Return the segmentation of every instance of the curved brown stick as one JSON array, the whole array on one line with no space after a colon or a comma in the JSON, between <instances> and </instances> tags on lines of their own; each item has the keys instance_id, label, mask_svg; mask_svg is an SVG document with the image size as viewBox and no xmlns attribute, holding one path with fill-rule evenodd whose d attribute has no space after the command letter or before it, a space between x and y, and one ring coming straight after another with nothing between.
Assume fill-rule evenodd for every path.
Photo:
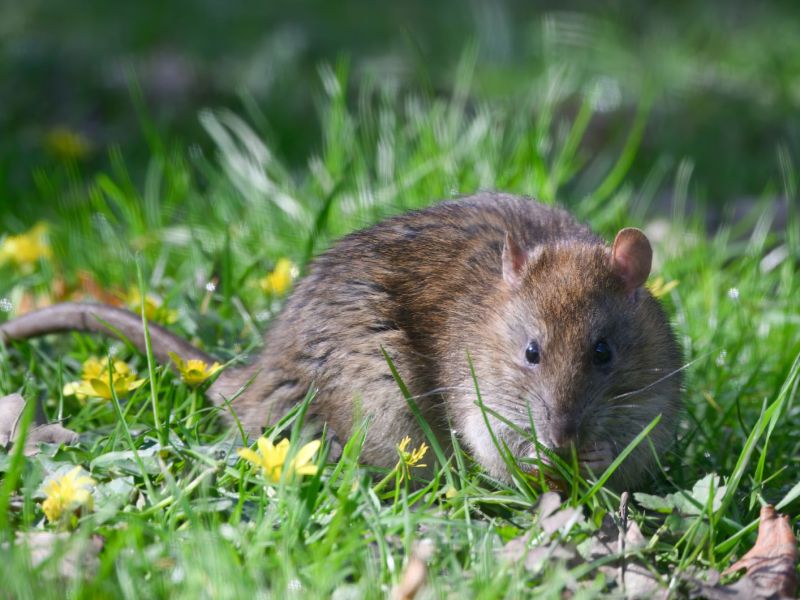
<instances>
[{"instance_id":1,"label":"curved brown stick","mask_svg":"<svg viewBox=\"0 0 800 600\"><path fill-rule=\"evenodd\" d=\"M130 311L106 305L85 303L64 303L44 308L18 317L0 325L0 339L4 342L26 339L56 333L75 331L93 332L129 341L142 353L146 353L146 349L143 325L140 316ZM173 352L185 360L198 359L211 364L215 359L168 330L154 323L148 323L153 354L157 361L163 364L170 364L169 352Z\"/></svg>"}]
</instances>

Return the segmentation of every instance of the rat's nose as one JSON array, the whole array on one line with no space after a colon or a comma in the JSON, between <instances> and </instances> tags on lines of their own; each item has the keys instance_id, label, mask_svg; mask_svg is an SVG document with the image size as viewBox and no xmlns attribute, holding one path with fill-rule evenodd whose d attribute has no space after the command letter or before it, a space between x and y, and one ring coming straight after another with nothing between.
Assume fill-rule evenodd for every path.
<instances>
[{"instance_id":1,"label":"rat's nose","mask_svg":"<svg viewBox=\"0 0 800 600\"><path fill-rule=\"evenodd\" d=\"M550 438L553 446L553 450L560 454L562 453L571 454L571 447L575 444L578 431L577 426L574 420L568 417L562 417L556 419L551 422Z\"/></svg>"}]
</instances>

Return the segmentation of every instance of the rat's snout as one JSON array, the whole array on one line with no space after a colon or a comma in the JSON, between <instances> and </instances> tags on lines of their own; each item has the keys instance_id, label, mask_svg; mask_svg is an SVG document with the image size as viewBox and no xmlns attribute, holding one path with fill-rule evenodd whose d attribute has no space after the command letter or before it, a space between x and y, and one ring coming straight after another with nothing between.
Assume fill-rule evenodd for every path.
<instances>
[{"instance_id":1,"label":"rat's snout","mask_svg":"<svg viewBox=\"0 0 800 600\"><path fill-rule=\"evenodd\" d=\"M578 428L576 420L568 416L559 416L552 420L550 424L550 434L549 436L553 451L561 454L563 453L567 455L571 454L571 447L577 444Z\"/></svg>"}]
</instances>

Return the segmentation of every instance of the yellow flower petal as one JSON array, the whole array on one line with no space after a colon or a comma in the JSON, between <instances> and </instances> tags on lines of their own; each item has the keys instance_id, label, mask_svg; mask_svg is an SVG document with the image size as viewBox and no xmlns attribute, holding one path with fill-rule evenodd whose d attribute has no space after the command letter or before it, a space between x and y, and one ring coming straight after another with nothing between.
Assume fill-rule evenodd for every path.
<instances>
[{"instance_id":1,"label":"yellow flower petal","mask_svg":"<svg viewBox=\"0 0 800 600\"><path fill-rule=\"evenodd\" d=\"M260 467L262 466L261 456L249 448L240 448L237 452L239 456L254 465Z\"/></svg>"},{"instance_id":2,"label":"yellow flower petal","mask_svg":"<svg viewBox=\"0 0 800 600\"><path fill-rule=\"evenodd\" d=\"M123 361L119 360L115 360L112 364L112 369L114 374L120 376L126 376L132 373L132 369L130 368L128 364ZM104 365L104 371L105 369L107 365Z\"/></svg>"},{"instance_id":3,"label":"yellow flower petal","mask_svg":"<svg viewBox=\"0 0 800 600\"><path fill-rule=\"evenodd\" d=\"M313 464L309 464L313 456L319 448L320 442L316 440L304 445L293 459L290 464L285 464L290 447L289 439L283 439L276 445L271 440L263 436L257 440L258 453L246 448L238 451L239 456L256 466L261 468L262 474L269 482L278 484L285 468L288 475L312 475L317 473L318 467Z\"/></svg>"},{"instance_id":4,"label":"yellow flower petal","mask_svg":"<svg viewBox=\"0 0 800 600\"><path fill-rule=\"evenodd\" d=\"M650 282L647 286L653 296L659 298L666 295L676 287L677 287L680 281L674 280L667 282L666 283L663 277L659 276Z\"/></svg>"},{"instance_id":5,"label":"yellow flower petal","mask_svg":"<svg viewBox=\"0 0 800 600\"><path fill-rule=\"evenodd\" d=\"M402 452L406 452L406 448L407 448L411 441L411 439L409 436L405 436L401 441L398 446L398 450L402 453Z\"/></svg>"},{"instance_id":6,"label":"yellow flower petal","mask_svg":"<svg viewBox=\"0 0 800 600\"><path fill-rule=\"evenodd\" d=\"M53 479L45 486L44 490L47 497L41 506L49 522L58 521L64 514L73 512L80 508L93 509L93 499L89 488L95 484L94 480L89 477L81 475L81 467L77 466L62 477Z\"/></svg>"},{"instance_id":7,"label":"yellow flower petal","mask_svg":"<svg viewBox=\"0 0 800 600\"><path fill-rule=\"evenodd\" d=\"M278 444L274 445L274 451L276 458L280 460L281 462L285 461L287 455L289 451L290 443L288 439L284 437Z\"/></svg>"},{"instance_id":8,"label":"yellow flower petal","mask_svg":"<svg viewBox=\"0 0 800 600\"><path fill-rule=\"evenodd\" d=\"M88 380L88 383L92 392L89 395L102 398L108 400L112 399L112 394L106 378L102 379L96 378Z\"/></svg>"},{"instance_id":9,"label":"yellow flower petal","mask_svg":"<svg viewBox=\"0 0 800 600\"><path fill-rule=\"evenodd\" d=\"M76 386L76 395L80 398L81 396L85 397L94 396L96 391L89 381L78 381L80 382L75 382Z\"/></svg>"},{"instance_id":10,"label":"yellow flower petal","mask_svg":"<svg viewBox=\"0 0 800 600\"><path fill-rule=\"evenodd\" d=\"M427 444L423 442L418 448L406 451L411 441L407 435L401 441L397 448L399 459L395 468L400 474L400 481L410 478L410 468L423 468L428 465L419 463L424 457L427 452L428 448Z\"/></svg>"},{"instance_id":11,"label":"yellow flower petal","mask_svg":"<svg viewBox=\"0 0 800 600\"><path fill-rule=\"evenodd\" d=\"M105 364L101 362L99 358L94 357L90 357L83 363L82 372L82 378L86 380L99 376L105 368Z\"/></svg>"},{"instance_id":12,"label":"yellow flower petal","mask_svg":"<svg viewBox=\"0 0 800 600\"><path fill-rule=\"evenodd\" d=\"M305 465L310 462L318 450L321 444L320 440L313 440L305 445L298 451L293 460L293 465L297 468Z\"/></svg>"},{"instance_id":13,"label":"yellow flower petal","mask_svg":"<svg viewBox=\"0 0 800 600\"><path fill-rule=\"evenodd\" d=\"M297 267L287 258L280 258L276 263L274 270L258 282L265 293L276 296L282 296L290 289L293 279L297 277L298 273Z\"/></svg>"},{"instance_id":14,"label":"yellow flower petal","mask_svg":"<svg viewBox=\"0 0 800 600\"><path fill-rule=\"evenodd\" d=\"M177 321L178 313L176 310L168 308L162 300L153 294L146 294L143 301L140 290L136 287L131 287L125 298L125 302L130 309L139 314L143 303L145 315L148 321L169 325Z\"/></svg>"},{"instance_id":15,"label":"yellow flower petal","mask_svg":"<svg viewBox=\"0 0 800 600\"><path fill-rule=\"evenodd\" d=\"M180 356L173 352L168 352L169 357L172 359L178 369L182 371L186 366L185 362Z\"/></svg>"},{"instance_id":16,"label":"yellow flower petal","mask_svg":"<svg viewBox=\"0 0 800 600\"><path fill-rule=\"evenodd\" d=\"M80 384L79 382L67 382L63 387L62 391L63 395L67 396L76 395L78 391Z\"/></svg>"},{"instance_id":17,"label":"yellow flower petal","mask_svg":"<svg viewBox=\"0 0 800 600\"><path fill-rule=\"evenodd\" d=\"M185 361L175 353L170 352L169 354L176 366L183 380L189 385L194 387L200 385L222 368L221 363L215 362L210 366L202 360L192 359Z\"/></svg>"},{"instance_id":18,"label":"yellow flower petal","mask_svg":"<svg viewBox=\"0 0 800 600\"><path fill-rule=\"evenodd\" d=\"M146 379L142 378L143 379L136 379L129 382L125 384L125 389L128 391L132 391L138 388L146 382Z\"/></svg>"},{"instance_id":19,"label":"yellow flower petal","mask_svg":"<svg viewBox=\"0 0 800 600\"><path fill-rule=\"evenodd\" d=\"M79 132L63 126L59 126L50 130L44 138L44 144L48 151L62 161L76 160L80 160L86 157L91 150L91 143L84 135Z\"/></svg>"},{"instance_id":20,"label":"yellow flower petal","mask_svg":"<svg viewBox=\"0 0 800 600\"><path fill-rule=\"evenodd\" d=\"M274 446L272 441L265 437L262 437L257 440L257 445L260 453L264 457L272 456L274 452Z\"/></svg>"},{"instance_id":21,"label":"yellow flower petal","mask_svg":"<svg viewBox=\"0 0 800 600\"><path fill-rule=\"evenodd\" d=\"M0 262L11 262L20 267L31 268L42 259L51 258L52 252L47 240L47 225L40 222L26 232L18 235L7 235L0 244Z\"/></svg>"},{"instance_id":22,"label":"yellow flower petal","mask_svg":"<svg viewBox=\"0 0 800 600\"><path fill-rule=\"evenodd\" d=\"M313 464L308 464L301 466L297 467L293 467L292 472L298 475L315 475L318 471L318 467Z\"/></svg>"},{"instance_id":23,"label":"yellow flower petal","mask_svg":"<svg viewBox=\"0 0 800 600\"><path fill-rule=\"evenodd\" d=\"M79 400L88 397L100 397L108 400L112 398L111 389L109 385L109 377L108 364L95 357L91 357L84 362L82 370L82 381L67 383L62 391L66 395L76 395ZM141 386L147 379L136 379L136 374L126 362L120 360L116 360L112 363L111 376L112 385L118 396L123 396Z\"/></svg>"}]
</instances>

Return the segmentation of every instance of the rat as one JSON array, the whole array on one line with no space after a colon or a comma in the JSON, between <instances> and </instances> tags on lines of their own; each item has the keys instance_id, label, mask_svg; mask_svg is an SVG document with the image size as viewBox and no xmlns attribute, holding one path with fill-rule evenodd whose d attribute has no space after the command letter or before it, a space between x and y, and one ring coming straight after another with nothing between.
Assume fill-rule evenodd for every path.
<instances>
[{"instance_id":1,"label":"rat","mask_svg":"<svg viewBox=\"0 0 800 600\"><path fill-rule=\"evenodd\" d=\"M628 489L646 484L655 464L653 452L662 453L670 446L680 411L682 355L664 310L644 285L651 270L652 248L643 231L623 228L610 246L564 210L525 197L485 192L392 217L345 237L313 261L266 332L261 353L248 365L224 370L206 392L217 405L227 401L248 434L257 435L305 398L310 388L318 390L309 411L342 437L352 433L364 417L370 421L360 460L365 463L390 469L397 461L397 444L407 435L417 444L427 439L392 374L383 352L389 356L420 411L444 449L450 449L452 433L490 476L509 482L511 475L498 445L525 464L541 456L536 443L571 461L574 455L583 471L599 475L656 416L661 418L646 440L629 455L610 479L611 488ZM7 341L66 331L81 330L123 336L143 352L145 343L141 318L131 312L99 304L64 303L24 315L0 325L0 338ZM161 326L148 325L155 359L168 364L168 352L210 363L215 359Z\"/></svg>"}]
</instances>

